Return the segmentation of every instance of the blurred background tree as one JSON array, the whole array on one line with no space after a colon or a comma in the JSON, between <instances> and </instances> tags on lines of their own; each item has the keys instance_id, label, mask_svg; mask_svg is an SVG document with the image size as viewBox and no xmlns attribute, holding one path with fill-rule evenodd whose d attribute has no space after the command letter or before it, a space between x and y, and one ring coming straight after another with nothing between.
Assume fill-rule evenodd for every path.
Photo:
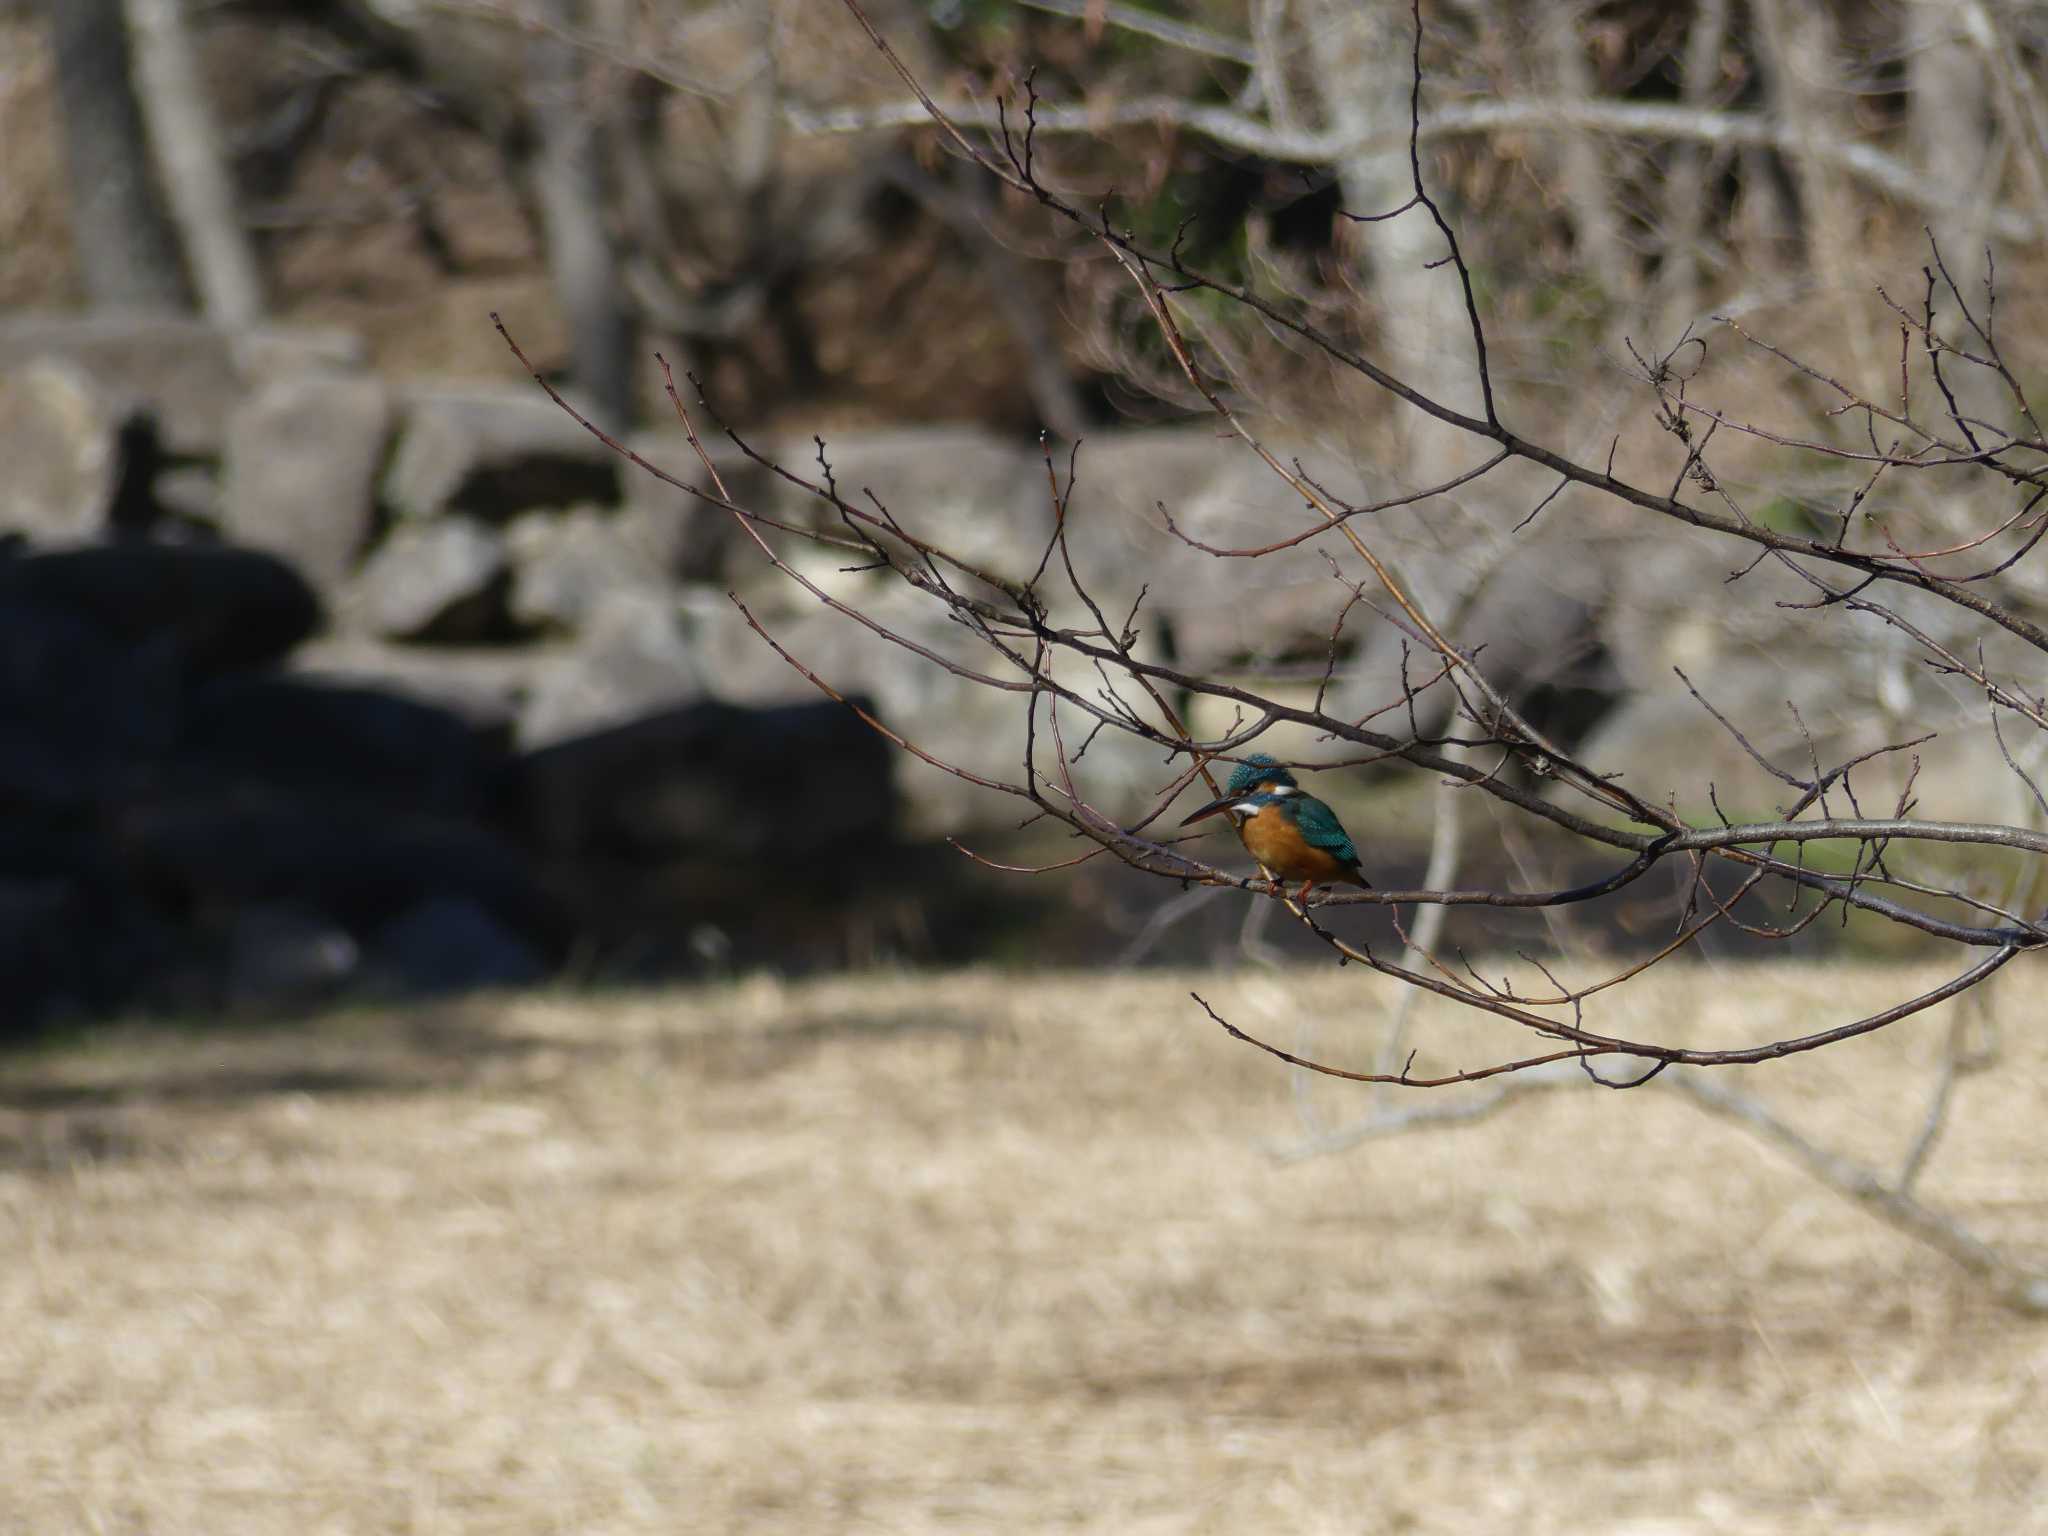
<instances>
[{"instance_id":1,"label":"blurred background tree","mask_svg":"<svg viewBox=\"0 0 2048 1536\"><path fill-rule=\"evenodd\" d=\"M551 361L600 390L614 416L654 398L644 373L628 396L635 336L699 367L743 422L776 415L961 416L1074 431L1119 411L1152 412L1113 284L1065 238L1026 225L946 156L895 83L845 44L838 18L795 3L671 5L622 0L326 0L322 4L16 1L7 94L18 144L63 134L72 270L18 248L0 271L5 303L173 301L188 281L205 310L233 321L263 308L370 323L382 359L505 370L490 344L434 319L478 279L551 293ZM2048 121L2035 83L2048 9L2031 3L1498 3L1443 0L1428 13L1426 148L1506 336L1557 348L1677 336L1703 316L1859 297L1914 255L1923 225L1955 252L2032 246L2048 204ZM979 121L1033 69L1060 178L1115 194L1141 228L1184 229L1187 253L1271 291L1341 293L1353 325L1375 330L1393 358L1442 360L1443 288L1406 257L1404 223L1368 231L1337 216L1394 207L1406 189L1406 8L1284 0L1147 9L1101 0L887 5L879 17L923 74ZM46 189L16 184L13 200L50 206Z\"/></svg>"},{"instance_id":2,"label":"blurred background tree","mask_svg":"<svg viewBox=\"0 0 2048 1536\"><path fill-rule=\"evenodd\" d=\"M979 538L1044 517L1034 435L1090 439L1082 481L1109 521L1137 528L1159 504L1268 515L1272 492L1230 480L1180 438L1173 462L1105 457L1115 428L1199 422L1194 399L1123 272L1087 238L965 166L842 14L807 3L654 4L652 0L11 0L0 7L0 127L11 156L0 216L1 369L40 355L52 311L189 313L201 329L157 333L178 367L261 321L327 361L331 336L365 375L279 386L238 351L218 401L182 372L94 362L111 396L152 391L121 471L77 457L115 509L53 524L8 512L8 528L40 540L52 526L271 548L310 576L335 633L294 660L491 700L489 721L527 751L703 690L740 706L790 702L778 663L718 607L743 564L716 527L588 453L568 424L473 392L526 382L483 316L501 310L540 369L610 426L666 419L652 353L696 374L731 423L806 457L814 431L885 494L919 462L945 474L913 488ZM1821 383L1714 331L1713 316L1834 367L1873 396L1894 387L1899 333L1875 286L1906 302L1933 229L1968 292L1995 258L2005 325L2037 329L2048 137L2036 76L2048 43L2048 6L2012 0L1816 5L1760 0L1662 4L1438 0L1423 7L1421 158L1467 253L1502 392L1522 429L1635 474L1657 459L1635 352L1696 367L1688 334L1715 348L1698 388L1846 444L1859 429ZM960 121L989 129L1037 93L1036 151L1050 182L1456 402L1475 395L1461 296L1420 216L1383 219L1409 196L1407 7L1300 0L1137 6L1118 0L892 0L876 20ZM1982 712L1975 689L1920 669L1898 635L1836 636L1767 602L1716 605L1723 556L1566 494L1525 536L1508 533L1549 485L1502 474L1387 523L1389 558L1539 725L1658 784L1735 779L1701 762L1698 710L1669 669L1713 663L1718 701L1771 757L1806 751L1786 693L1830 751L1874 747L1908 717L1940 726ZM1299 567L1179 574L1153 601L1161 650L1261 685L1314 691L1328 664L1332 708L1363 710L1400 664L1400 635L1362 620L1339 628L1305 599L1329 574L1307 550ZM1244 312L1190 295L1185 317L1233 392L1388 496L1441 482L1457 441ZM1833 533L1861 503L1854 464L1725 438L1719 471L1773 527ZM1448 798L1364 772L1344 813L1416 859L1452 844ZM1985 527L1984 497L1899 478L1880 509L1903 548L1942 548ZM863 689L986 738L974 712L863 656ZM957 829L975 806L901 764L920 834ZM258 446L346 440L343 466L252 468ZM1993 756L1942 776L1981 798L2029 797ZM887 440L878 428L973 423L983 436ZM300 507L298 487L348 482L353 500ZM606 682L550 683L567 647ZM1156 518L1103 558L1158 554ZM2023 568L2000 576L2002 594L2048 602ZM1812 696L1785 680L1791 656L1814 661ZM2014 877L1988 858L1970 878Z\"/></svg>"}]
</instances>

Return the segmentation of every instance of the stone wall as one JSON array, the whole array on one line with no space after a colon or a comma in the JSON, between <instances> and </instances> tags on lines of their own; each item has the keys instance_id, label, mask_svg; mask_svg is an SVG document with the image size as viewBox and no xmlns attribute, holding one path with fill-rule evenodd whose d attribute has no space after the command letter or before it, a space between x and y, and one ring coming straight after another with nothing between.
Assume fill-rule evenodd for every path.
<instances>
[{"instance_id":1,"label":"stone wall","mask_svg":"<svg viewBox=\"0 0 2048 1536\"><path fill-rule=\"evenodd\" d=\"M58 1018L123 1012L288 1011L347 997L429 993L577 976L657 975L717 962L819 963L842 955L863 867L887 871L901 839L887 746L849 711L818 696L728 697L707 686L681 577L695 556L680 518L624 500L617 464L540 397L393 387L363 369L346 337L288 334L229 337L191 322L97 317L0 320L0 652L0 974L9 1002L0 1037Z\"/></svg>"},{"instance_id":2,"label":"stone wall","mask_svg":"<svg viewBox=\"0 0 2048 1536\"><path fill-rule=\"evenodd\" d=\"M231 337L193 321L99 316L0 319L0 798L0 964L21 1022L56 1012L301 1005L353 992L427 991L576 975L650 974L722 961L809 962L891 949L890 932L930 934L935 898L910 851L942 836L1013 828L1019 805L891 749L764 645L737 606L897 731L975 774L1017 780L1025 743L1018 697L971 684L825 606L772 568L733 520L623 462L536 391L383 380L348 335L284 330ZM1789 689L1821 746L1876 744L1874 653L1805 647L1796 678L1778 664L1792 622L1752 576L1747 626L1727 619L1725 550L1560 503L1504 562L1475 555L1485 517L1439 501L1372 524L1411 584L1524 700L1546 690L1573 735L1597 728L1600 763L1695 798L1756 768L1668 685L1674 659L1704 669L1737 719L1780 714ZM1132 609L1144 654L1312 698L1345 590L1312 542L1254 561L1204 555L1167 528L1220 547L1269 543L1310 516L1259 463L1206 428L1108 432L1086 444L1066 519L1075 560L1108 613ZM1039 446L963 428L868 432L826 447L837 485L968 558L1019 576L1038 566L1053 518ZM895 578L801 544L792 556L810 580L933 652L987 670L1000 661ZM1400 674L1400 631L1361 612L1345 631L1329 703L1345 713L1377 707ZM1083 764L1085 792L1109 816L1135 816L1170 773L1159 751L1106 732ZM817 501L725 447L717 460L738 500L774 518L811 521ZM636 436L634 450L689 481L702 471L679 429ZM1317 459L1338 494L1387 495L1367 464L1341 475ZM818 449L808 441L760 446L809 471ZM1065 618L1083 615L1055 572L1044 585ZM1196 729L1231 728L1210 706Z\"/></svg>"}]
</instances>

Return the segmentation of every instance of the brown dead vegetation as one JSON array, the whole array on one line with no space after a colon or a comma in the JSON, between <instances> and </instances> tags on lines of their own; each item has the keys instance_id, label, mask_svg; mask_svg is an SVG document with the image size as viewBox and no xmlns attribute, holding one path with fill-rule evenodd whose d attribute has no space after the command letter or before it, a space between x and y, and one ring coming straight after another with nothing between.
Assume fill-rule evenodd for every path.
<instances>
[{"instance_id":1,"label":"brown dead vegetation","mask_svg":"<svg viewBox=\"0 0 2048 1536\"><path fill-rule=\"evenodd\" d=\"M1284 1071L1221 1036L1165 975L1030 980L984 973L787 986L770 981L606 1001L558 997L341 1019L294 1033L116 1036L0 1068L0 1529L30 1531L1003 1531L1971 1532L2034 1529L2048 1489L2048 1331L1998 1309L1944 1260L1882 1229L1754 1143L1664 1093L1554 1092L1486 1122L1286 1166L1269 1149L1299 1132ZM2048 1244L2048 1144L2038 1135L2043 1042L2021 1029L1997 1080L1972 1080L1923 1189L2021 1248ZM1922 1021L1745 1080L1850 1153L1897 1154L1940 1029ZM1859 1007L1918 982L1874 970L1783 968L1739 978L1661 972L1630 1000L1671 1033L1728 1042ZM1347 973L1208 978L1212 1001L1284 1040L1300 1009L1323 1010L1326 1049L1386 997ZM1483 1025L1425 1013L1424 1055L1456 1062Z\"/></svg>"}]
</instances>

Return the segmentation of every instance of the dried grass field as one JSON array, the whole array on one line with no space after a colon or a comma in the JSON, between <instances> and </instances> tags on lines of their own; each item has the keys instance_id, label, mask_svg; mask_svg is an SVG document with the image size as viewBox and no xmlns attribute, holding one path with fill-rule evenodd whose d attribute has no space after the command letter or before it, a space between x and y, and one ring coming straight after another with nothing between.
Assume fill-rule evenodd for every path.
<instances>
[{"instance_id":1,"label":"dried grass field","mask_svg":"<svg viewBox=\"0 0 2048 1536\"><path fill-rule=\"evenodd\" d=\"M556 995L338 1018L287 1032L116 1033L0 1064L0 1530L31 1533L602 1532L2003 1532L2048 1528L2048 1324L2002 1310L1947 1261L1879 1226L1753 1139L1662 1091L1544 1093L1488 1120L1293 1163L1273 1156L1303 1125L1286 1068L1224 1037L1167 974L1035 978L973 973L786 985L768 981L603 1000ZM2020 977L2004 995L2006 1062L1965 1085L1924 1192L2036 1259L2048 1252L2047 1052ZM1845 1152L1894 1158L1913 1135L1941 1025L1927 1020L1741 1079ZM1634 1028L1733 1043L1860 1008L1915 980L1892 969L1659 971L1626 1014ZM1323 969L1197 979L1233 1021L1285 1043L1305 1011L1338 1057L1388 998L1354 973ZM1470 1021L1423 1013L1421 1061L1472 1062L1516 1041ZM1363 1107L1367 1090L1320 1086L1313 1105L1332 1117Z\"/></svg>"}]
</instances>

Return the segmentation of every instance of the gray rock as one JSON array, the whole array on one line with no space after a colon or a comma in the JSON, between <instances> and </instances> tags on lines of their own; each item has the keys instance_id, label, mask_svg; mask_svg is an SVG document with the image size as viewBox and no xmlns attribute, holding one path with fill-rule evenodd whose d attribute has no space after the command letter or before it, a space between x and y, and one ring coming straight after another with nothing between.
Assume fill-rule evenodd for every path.
<instances>
[{"instance_id":1,"label":"gray rock","mask_svg":"<svg viewBox=\"0 0 2048 1536\"><path fill-rule=\"evenodd\" d=\"M759 558L727 512L697 505L675 492L673 500L630 496L617 518L621 536L643 557L649 568L674 581L722 582L734 560L744 554Z\"/></svg>"},{"instance_id":2,"label":"gray rock","mask_svg":"<svg viewBox=\"0 0 2048 1536\"><path fill-rule=\"evenodd\" d=\"M1345 594L1313 540L1254 559L1220 557L1193 546L1189 539L1220 548L1258 547L1294 535L1316 523L1316 515L1243 445L1205 428L1112 432L1088 440L1078 456L1078 485L1069 498L1067 532L1076 567L1106 612L1123 616L1143 585L1149 589L1136 621L1150 656L1207 669L1247 660L1322 653ZM1329 454L1278 441L1270 445L1284 463L1299 455L1315 477L1340 496L1364 499L1355 469ZM1045 587L1065 613L1076 612L1056 561ZM1337 535L1322 541L1342 550Z\"/></svg>"},{"instance_id":3,"label":"gray rock","mask_svg":"<svg viewBox=\"0 0 2048 1536\"><path fill-rule=\"evenodd\" d=\"M517 731L521 746L531 749L623 723L703 698L705 688L692 642L674 598L654 591L626 590L603 594L575 648L543 671Z\"/></svg>"},{"instance_id":4,"label":"gray rock","mask_svg":"<svg viewBox=\"0 0 2048 1536\"><path fill-rule=\"evenodd\" d=\"M7 558L0 552L0 600L13 599L70 611L119 645L145 652L177 673L198 677L274 661L318 628L322 610L317 597L291 566L264 552L214 545L123 542Z\"/></svg>"},{"instance_id":5,"label":"gray rock","mask_svg":"<svg viewBox=\"0 0 2048 1536\"><path fill-rule=\"evenodd\" d=\"M1136 621L1148 656L1203 667L1321 648L1343 595L1313 544L1303 544L1254 560L1219 558L1173 535L1161 502L1186 537L1219 547L1258 546L1304 529L1313 516L1250 451L1207 429L1113 432L1088 441L1078 457L1078 483L1067 496L1066 532L1075 572L1107 613L1127 614L1142 588L1149 589ZM967 428L906 429L827 443L842 498L869 507L863 488L871 488L908 532L1000 577L1028 580L1046 556L1055 521L1041 452ZM779 592L787 583L742 536L720 578L747 594ZM770 515L808 526L833 527L822 502L778 481L760 504ZM1094 623L1055 553L1039 582L1058 623ZM823 582L858 556L783 541L792 562ZM1313 457L1311 470L1341 495L1357 477ZM786 444L791 467L814 479L813 447ZM1054 456L1063 493L1068 493L1069 456L1056 446ZM973 592L973 581L948 573Z\"/></svg>"},{"instance_id":6,"label":"gray rock","mask_svg":"<svg viewBox=\"0 0 2048 1536\"><path fill-rule=\"evenodd\" d=\"M40 542L78 541L96 536L104 529L120 469L116 423L90 379L76 366L46 358L0 374L0 461L7 469L0 477L0 532L18 532Z\"/></svg>"},{"instance_id":7,"label":"gray rock","mask_svg":"<svg viewBox=\"0 0 2048 1536\"><path fill-rule=\"evenodd\" d=\"M163 770L165 780L198 791L260 795L286 793L333 806L350 803L458 818L477 813L487 801L496 764L494 754L459 715L390 692L320 683L299 675L266 671L215 679L190 691L176 754Z\"/></svg>"},{"instance_id":8,"label":"gray rock","mask_svg":"<svg viewBox=\"0 0 2048 1536\"><path fill-rule=\"evenodd\" d=\"M841 501L877 516L876 500L913 536L941 544L963 560L1013 579L1027 579L1036 566L1053 526L1046 473L1036 448L969 427L918 427L858 434L826 442L825 451ZM837 527L842 519L829 503L778 476L764 481L754 506L765 515L805 526ZM807 439L775 444L780 463L807 481L824 484L815 444Z\"/></svg>"},{"instance_id":9,"label":"gray rock","mask_svg":"<svg viewBox=\"0 0 2048 1536\"><path fill-rule=\"evenodd\" d=\"M1797 792L1759 767L1730 733L1673 679L1662 690L1628 696L1593 729L1578 752L1579 759L1599 773L1619 775L1622 786L1661 805L1674 798L1680 815L1712 823L1715 801L1734 820L1773 813L1773 807L1796 798ZM1824 765L1881 744L1867 710L1853 707L1835 675L1820 667L1789 668L1761 655L1723 662L1694 679L1704 695L1776 766L1804 778L1812 774L1812 754L1799 719L1804 721ZM1876 770L1859 782L1866 789L1880 777Z\"/></svg>"},{"instance_id":10,"label":"gray rock","mask_svg":"<svg viewBox=\"0 0 2048 1536\"><path fill-rule=\"evenodd\" d=\"M456 643L490 635L502 617L509 570L503 537L495 530L469 517L447 516L431 522L401 526L370 556L361 570L349 612L362 628L386 637Z\"/></svg>"},{"instance_id":11,"label":"gray rock","mask_svg":"<svg viewBox=\"0 0 2048 1536\"><path fill-rule=\"evenodd\" d=\"M240 376L257 386L276 378L302 375L313 372L360 373L370 365L370 351L363 336L337 328L301 326L261 326L234 334L230 341L232 360Z\"/></svg>"},{"instance_id":12,"label":"gray rock","mask_svg":"<svg viewBox=\"0 0 2048 1536\"><path fill-rule=\"evenodd\" d=\"M182 679L169 656L154 656L120 643L77 611L0 591L0 799L16 812L72 809L121 796L174 737ZM34 814L23 817L16 827L34 823Z\"/></svg>"},{"instance_id":13,"label":"gray rock","mask_svg":"<svg viewBox=\"0 0 2048 1536\"><path fill-rule=\"evenodd\" d=\"M721 581L734 558L758 557L730 513L674 487L630 463L621 470L625 504L620 526L628 539L670 577L690 581ZM679 480L713 494L715 489L699 458L679 429L635 434L627 445L644 459ZM764 495L773 476L726 443L705 443L727 493L744 507L765 511Z\"/></svg>"},{"instance_id":14,"label":"gray rock","mask_svg":"<svg viewBox=\"0 0 2048 1536\"><path fill-rule=\"evenodd\" d=\"M391 420L386 387L373 376L311 373L276 378L236 405L228 421L222 485L222 528L229 537L242 544L272 551L290 559L320 590L334 590L350 572L374 529L374 481L383 458Z\"/></svg>"},{"instance_id":15,"label":"gray rock","mask_svg":"<svg viewBox=\"0 0 2048 1536\"><path fill-rule=\"evenodd\" d=\"M635 544L615 520L595 508L581 507L562 515L540 512L526 514L506 532L514 570L509 607L514 622L526 628L572 630L581 627L608 593L629 590L657 590L664 584L659 563Z\"/></svg>"},{"instance_id":16,"label":"gray rock","mask_svg":"<svg viewBox=\"0 0 2048 1536\"><path fill-rule=\"evenodd\" d=\"M1139 656L1205 671L1322 657L1350 588L1334 579L1319 544L1343 548L1334 534L1250 559L1219 556L1190 541L1226 549L1266 547L1318 526L1316 515L1250 450L1205 428L1104 433L1082 447L1074 486L1063 448L1052 455L1066 503L1064 526L1074 568L1104 612L1121 621L1145 589L1133 622ZM1045 556L1055 523L1044 460L1038 448L970 429L891 431L827 442L841 497L863 506L871 489L908 531L1009 579L1029 579ZM1023 774L1024 714L1019 698L967 681L820 604L741 539L718 579L737 591L775 636L835 686L864 692L876 701L884 722L947 761L988 777L1017 782ZM943 607L887 574L848 571L859 557L783 538L785 559L802 577L955 664L1008 677L1011 665L946 617ZM689 604L704 675L715 697L746 703L780 703L815 696L815 688L755 636L720 593ZM1167 777L1158 748L1108 729L1091 745L1078 775L1081 792L1104 813L1127 819ZM912 830L927 833L1006 823L1015 804L906 756L898 769ZM1273 448L1341 498L1364 501L1396 491L1343 449L1280 441ZM1055 553L1037 586L1055 624L1096 625ZM775 482L758 503L769 516L830 528L836 516L796 488ZM793 469L815 478L814 448L795 442L777 446ZM1351 615L1348 651L1381 625L1363 606ZM1094 723L1077 712L1062 719L1071 753ZM1409 515L1409 544L1429 543L1428 508ZM1041 767L1053 770L1052 744L1041 717ZM1234 727L1228 707L1206 725L1224 734ZM1396 537L1383 517L1372 524L1376 541ZM975 584L948 572L969 593Z\"/></svg>"},{"instance_id":17,"label":"gray rock","mask_svg":"<svg viewBox=\"0 0 2048 1536\"><path fill-rule=\"evenodd\" d=\"M1630 687L1607 647L1603 626L1605 572L1593 564L1569 573L1533 554L1501 566L1472 599L1437 607L1447 623L1456 618L1456 643L1473 657L1490 684L1544 736L1568 751ZM1363 656L1339 672L1327 697L1331 713L1359 717L1398 696L1403 633L1384 624L1359 624ZM1425 734L1447 733L1456 696L1444 686L1426 689L1413 706L1413 723ZM1436 675L1437 668L1411 642L1407 676L1417 685ZM1474 708L1485 708L1484 696L1468 689L1465 697Z\"/></svg>"},{"instance_id":18,"label":"gray rock","mask_svg":"<svg viewBox=\"0 0 2048 1536\"><path fill-rule=\"evenodd\" d=\"M694 861L710 875L742 890L786 878L813 884L844 861L871 857L893 839L890 749L849 710L836 704L807 701L793 706L753 710L708 701L652 715L529 753L518 765L519 798L532 842L554 860ZM761 862L770 854L799 850L794 868Z\"/></svg>"},{"instance_id":19,"label":"gray rock","mask_svg":"<svg viewBox=\"0 0 2048 1536\"><path fill-rule=\"evenodd\" d=\"M399 441L383 483L383 498L403 517L427 519L451 509L501 521L525 510L589 501L611 504L619 499L621 461L536 389L447 389L410 390L399 398Z\"/></svg>"},{"instance_id":20,"label":"gray rock","mask_svg":"<svg viewBox=\"0 0 2048 1536\"><path fill-rule=\"evenodd\" d=\"M799 597L756 612L777 642L840 692L866 695L881 722L944 761L990 779L1015 783L1022 779L1026 732L1024 695L990 688L943 668L851 619ZM715 698L754 706L819 701L821 692L761 639L724 597L701 594L687 606L704 673ZM948 618L940 605L881 574L839 577L842 600L937 655L976 671L1002 676L1009 666ZM899 751L896 779L904 800L906 830L919 837L1014 825L1024 802L980 787ZM1076 772L1081 793L1102 813L1130 819L1167 778L1159 750L1122 732L1104 730ZM1069 753L1078 750L1094 722L1065 707L1060 717ZM1054 746L1040 708L1037 759L1043 772L1056 773Z\"/></svg>"},{"instance_id":21,"label":"gray rock","mask_svg":"<svg viewBox=\"0 0 2048 1536\"><path fill-rule=\"evenodd\" d=\"M507 740L540 672L560 658L559 654L541 646L427 647L380 640L370 636L345 634L323 637L297 649L289 660L293 671L309 680L339 686L374 689L445 710L464 720L474 732Z\"/></svg>"},{"instance_id":22,"label":"gray rock","mask_svg":"<svg viewBox=\"0 0 2048 1536\"><path fill-rule=\"evenodd\" d=\"M159 797L133 806L123 825L121 850L128 878L176 911L228 915L244 907L282 903L326 913L360 939L415 903L436 897L461 897L478 903L535 946L555 953L566 937L555 898L541 888L525 854L494 829L477 821L413 815L404 805L371 805L314 793L202 793Z\"/></svg>"}]
</instances>

